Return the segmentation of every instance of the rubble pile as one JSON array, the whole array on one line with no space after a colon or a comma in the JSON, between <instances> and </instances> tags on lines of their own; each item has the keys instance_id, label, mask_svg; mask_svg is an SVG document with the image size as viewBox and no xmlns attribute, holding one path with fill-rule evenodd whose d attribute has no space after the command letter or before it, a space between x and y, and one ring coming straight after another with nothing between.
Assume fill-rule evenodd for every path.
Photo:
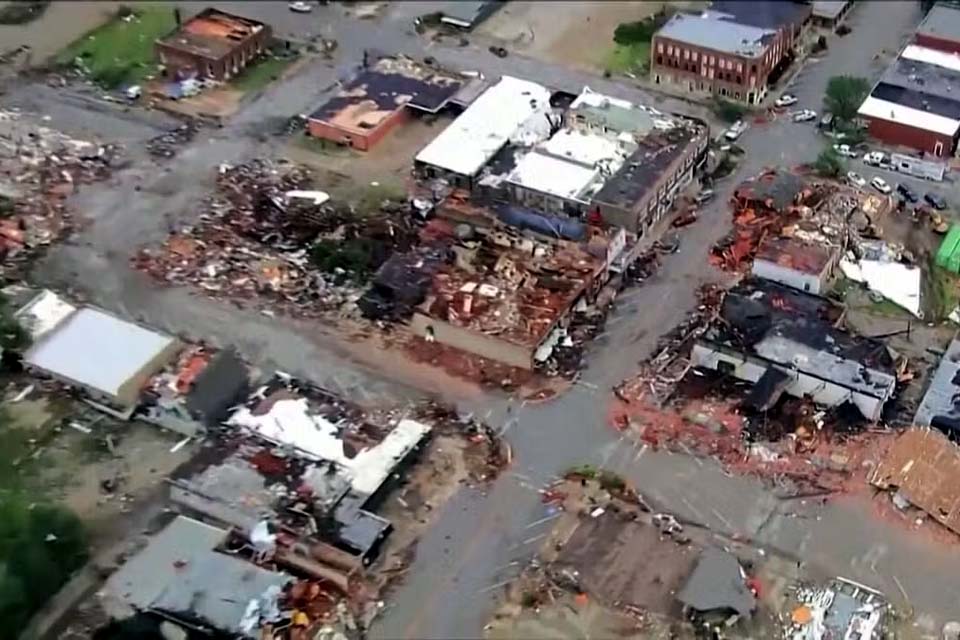
<instances>
[{"instance_id":1,"label":"rubble pile","mask_svg":"<svg viewBox=\"0 0 960 640\"><path fill-rule=\"evenodd\" d=\"M490 425L471 414L461 415L453 405L431 400L420 404L413 411L414 419L434 425L438 434L447 433L465 438L468 442L480 464L471 466L471 476L477 481L489 481L495 479L509 463L510 459L509 445L498 435Z\"/></svg>"},{"instance_id":2,"label":"rubble pile","mask_svg":"<svg viewBox=\"0 0 960 640\"><path fill-rule=\"evenodd\" d=\"M120 157L120 147L111 144L101 145L73 138L59 131L40 126L16 112L0 110L0 249L7 269L22 265L41 248L63 237L73 228L74 220L64 201L78 186L103 180L110 176Z\"/></svg>"},{"instance_id":3,"label":"rubble pile","mask_svg":"<svg viewBox=\"0 0 960 640\"><path fill-rule=\"evenodd\" d=\"M197 286L211 296L240 301L264 301L268 306L263 313L280 312L299 317L315 317L336 311L352 313L360 293L361 279L399 248L403 249L416 241L416 229L408 217L388 211L363 219L329 204L326 193L310 190L311 176L304 168L290 163L255 160L237 166L221 165L217 179L218 192L205 203L205 212L199 216L196 225L173 232L160 249L143 249L132 259L135 266L163 284Z\"/></svg>"},{"instance_id":4,"label":"rubble pile","mask_svg":"<svg viewBox=\"0 0 960 640\"><path fill-rule=\"evenodd\" d=\"M175 156L178 148L192 141L199 129L199 125L191 121L180 126L170 131L151 138L147 143L147 150L150 155L157 158L171 158Z\"/></svg>"}]
</instances>

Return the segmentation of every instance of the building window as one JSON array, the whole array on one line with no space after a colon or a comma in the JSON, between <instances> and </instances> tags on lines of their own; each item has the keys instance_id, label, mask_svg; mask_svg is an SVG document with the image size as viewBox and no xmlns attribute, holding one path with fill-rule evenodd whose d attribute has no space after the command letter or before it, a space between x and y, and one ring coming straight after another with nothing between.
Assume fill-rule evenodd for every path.
<instances>
[{"instance_id":1,"label":"building window","mask_svg":"<svg viewBox=\"0 0 960 640\"><path fill-rule=\"evenodd\" d=\"M694 62L698 61L698 53L697 51L693 51L692 54L692 59Z\"/></svg>"},{"instance_id":2,"label":"building window","mask_svg":"<svg viewBox=\"0 0 960 640\"><path fill-rule=\"evenodd\" d=\"M715 64L715 60L714 56L711 55L709 58L709 65L713 66Z\"/></svg>"},{"instance_id":3,"label":"building window","mask_svg":"<svg viewBox=\"0 0 960 640\"><path fill-rule=\"evenodd\" d=\"M667 54L669 55L673 55L673 47L672 45L667 47Z\"/></svg>"},{"instance_id":4,"label":"building window","mask_svg":"<svg viewBox=\"0 0 960 640\"><path fill-rule=\"evenodd\" d=\"M709 69L708 76L710 80L714 79L714 69Z\"/></svg>"},{"instance_id":5,"label":"building window","mask_svg":"<svg viewBox=\"0 0 960 640\"><path fill-rule=\"evenodd\" d=\"M706 77L708 71L706 67L702 67L701 70L701 75L704 77Z\"/></svg>"},{"instance_id":6,"label":"building window","mask_svg":"<svg viewBox=\"0 0 960 640\"><path fill-rule=\"evenodd\" d=\"M738 75L736 78L736 83L742 85L743 83L743 77Z\"/></svg>"},{"instance_id":7,"label":"building window","mask_svg":"<svg viewBox=\"0 0 960 640\"><path fill-rule=\"evenodd\" d=\"M663 53L663 50L664 48L662 43L658 43L657 46L657 52L659 53Z\"/></svg>"},{"instance_id":8,"label":"building window","mask_svg":"<svg viewBox=\"0 0 960 640\"><path fill-rule=\"evenodd\" d=\"M661 78L660 74L656 74L655 77L655 84L660 84L661 80Z\"/></svg>"},{"instance_id":9,"label":"building window","mask_svg":"<svg viewBox=\"0 0 960 640\"><path fill-rule=\"evenodd\" d=\"M751 70L754 75L757 71L757 65L755 64L753 64Z\"/></svg>"},{"instance_id":10,"label":"building window","mask_svg":"<svg viewBox=\"0 0 960 640\"><path fill-rule=\"evenodd\" d=\"M690 56L690 52L688 49L684 49L683 54L684 60L689 60Z\"/></svg>"},{"instance_id":11,"label":"building window","mask_svg":"<svg viewBox=\"0 0 960 640\"><path fill-rule=\"evenodd\" d=\"M743 69L743 64L738 62L737 65L737 71L738 73L742 73Z\"/></svg>"},{"instance_id":12,"label":"building window","mask_svg":"<svg viewBox=\"0 0 960 640\"><path fill-rule=\"evenodd\" d=\"M735 94L735 98L736 100L740 100L741 99L741 95L740 92L736 92Z\"/></svg>"},{"instance_id":13,"label":"building window","mask_svg":"<svg viewBox=\"0 0 960 640\"><path fill-rule=\"evenodd\" d=\"M726 89L722 87L720 89L720 95L722 96L726 96L727 94Z\"/></svg>"}]
</instances>

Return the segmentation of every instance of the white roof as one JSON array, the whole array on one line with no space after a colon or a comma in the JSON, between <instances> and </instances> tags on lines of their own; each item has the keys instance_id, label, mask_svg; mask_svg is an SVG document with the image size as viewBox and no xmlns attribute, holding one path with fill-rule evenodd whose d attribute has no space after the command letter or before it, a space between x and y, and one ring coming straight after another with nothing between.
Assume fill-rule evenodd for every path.
<instances>
[{"instance_id":1,"label":"white roof","mask_svg":"<svg viewBox=\"0 0 960 640\"><path fill-rule=\"evenodd\" d=\"M948 69L953 71L960 72L960 54L946 52L911 44L905 48L900 57L909 60L933 65Z\"/></svg>"},{"instance_id":2,"label":"white roof","mask_svg":"<svg viewBox=\"0 0 960 640\"><path fill-rule=\"evenodd\" d=\"M227 424L247 429L270 441L290 446L314 459L331 461L345 470L349 475L352 488L361 494L374 494L393 470L397 463L431 430L430 426L411 420L402 420L378 445L362 450L350 458L345 452L343 440L338 436L342 427L311 411L307 398L277 400L266 414L256 415L248 408L242 406L228 419Z\"/></svg>"},{"instance_id":3,"label":"white roof","mask_svg":"<svg viewBox=\"0 0 960 640\"><path fill-rule=\"evenodd\" d=\"M960 126L960 121L887 101L870 96L864 102L858 111L859 116L871 117L894 122L922 129L943 135L953 136Z\"/></svg>"},{"instance_id":4,"label":"white roof","mask_svg":"<svg viewBox=\"0 0 960 640\"><path fill-rule=\"evenodd\" d=\"M551 155L569 159L582 164L593 166L599 161L613 159L620 159L620 165L628 154L624 144L615 140L600 135L568 129L563 129L555 134L552 138L542 144L539 148Z\"/></svg>"},{"instance_id":5,"label":"white roof","mask_svg":"<svg viewBox=\"0 0 960 640\"><path fill-rule=\"evenodd\" d=\"M580 95L571 103L570 107L571 111L581 106L601 107L608 104L627 109L633 108L633 104L626 100L613 97L593 91L586 85Z\"/></svg>"},{"instance_id":6,"label":"white roof","mask_svg":"<svg viewBox=\"0 0 960 640\"><path fill-rule=\"evenodd\" d=\"M176 341L173 337L152 331L93 308L81 308L63 321L29 349L24 358L27 364L70 382L86 386L112 397L118 396L126 383L144 371L146 366ZM166 363L157 363L158 367Z\"/></svg>"},{"instance_id":7,"label":"white roof","mask_svg":"<svg viewBox=\"0 0 960 640\"><path fill-rule=\"evenodd\" d=\"M517 164L508 178L508 182L538 191L567 199L577 198L599 175L597 168L591 168L534 151L525 155Z\"/></svg>"},{"instance_id":8,"label":"white roof","mask_svg":"<svg viewBox=\"0 0 960 640\"><path fill-rule=\"evenodd\" d=\"M473 176L496 154L517 130L532 115L539 112L546 113L550 110L550 91L541 85L509 76L503 76L500 81L478 97L467 109L416 156L416 161L462 175Z\"/></svg>"},{"instance_id":9,"label":"white roof","mask_svg":"<svg viewBox=\"0 0 960 640\"><path fill-rule=\"evenodd\" d=\"M32 339L35 343L39 338L54 328L76 310L75 306L60 297L52 291L44 290L14 314L20 325L30 333Z\"/></svg>"}]
</instances>

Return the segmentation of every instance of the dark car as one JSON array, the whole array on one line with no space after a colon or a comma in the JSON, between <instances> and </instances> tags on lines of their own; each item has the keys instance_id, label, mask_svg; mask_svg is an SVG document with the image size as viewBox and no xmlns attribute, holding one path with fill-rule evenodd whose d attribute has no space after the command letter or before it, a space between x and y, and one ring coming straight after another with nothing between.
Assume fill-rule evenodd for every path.
<instances>
[{"instance_id":1,"label":"dark car","mask_svg":"<svg viewBox=\"0 0 960 640\"><path fill-rule=\"evenodd\" d=\"M897 184L897 193L901 195L904 199L910 203L914 203L918 202L919 198L917 194L910 189L907 185L903 184Z\"/></svg>"},{"instance_id":2,"label":"dark car","mask_svg":"<svg viewBox=\"0 0 960 640\"><path fill-rule=\"evenodd\" d=\"M924 200L936 209L941 210L946 209L947 204L943 197L933 192L929 192L924 195Z\"/></svg>"}]
</instances>

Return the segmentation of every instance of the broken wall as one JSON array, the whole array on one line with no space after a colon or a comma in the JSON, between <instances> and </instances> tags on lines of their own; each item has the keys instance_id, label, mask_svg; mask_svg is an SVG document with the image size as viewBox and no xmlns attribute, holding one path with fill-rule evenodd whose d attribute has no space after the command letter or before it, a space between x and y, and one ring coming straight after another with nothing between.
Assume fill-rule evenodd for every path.
<instances>
[{"instance_id":1,"label":"broken wall","mask_svg":"<svg viewBox=\"0 0 960 640\"><path fill-rule=\"evenodd\" d=\"M411 319L411 329L417 336L426 337L432 333L433 339L440 343L514 367L526 370L533 370L533 355L538 345L526 346L511 343L493 336L489 336L430 317L420 312L416 312Z\"/></svg>"},{"instance_id":2,"label":"broken wall","mask_svg":"<svg viewBox=\"0 0 960 640\"><path fill-rule=\"evenodd\" d=\"M812 274L786 267L775 262L762 259L755 259L752 266L752 275L810 293L819 295L823 289L829 269L829 265L819 274Z\"/></svg>"},{"instance_id":3,"label":"broken wall","mask_svg":"<svg viewBox=\"0 0 960 640\"><path fill-rule=\"evenodd\" d=\"M791 377L792 381L785 390L789 395L800 398L808 396L817 404L829 407L839 406L847 401L853 402L867 420L879 420L884 403L879 399L850 389L815 376L791 369L787 366L780 366L779 369ZM729 373L740 380L756 383L772 364L756 358L751 358L739 353L725 350L703 343L696 343L693 348L691 358L691 365L718 371L726 370L730 367Z\"/></svg>"}]
</instances>

